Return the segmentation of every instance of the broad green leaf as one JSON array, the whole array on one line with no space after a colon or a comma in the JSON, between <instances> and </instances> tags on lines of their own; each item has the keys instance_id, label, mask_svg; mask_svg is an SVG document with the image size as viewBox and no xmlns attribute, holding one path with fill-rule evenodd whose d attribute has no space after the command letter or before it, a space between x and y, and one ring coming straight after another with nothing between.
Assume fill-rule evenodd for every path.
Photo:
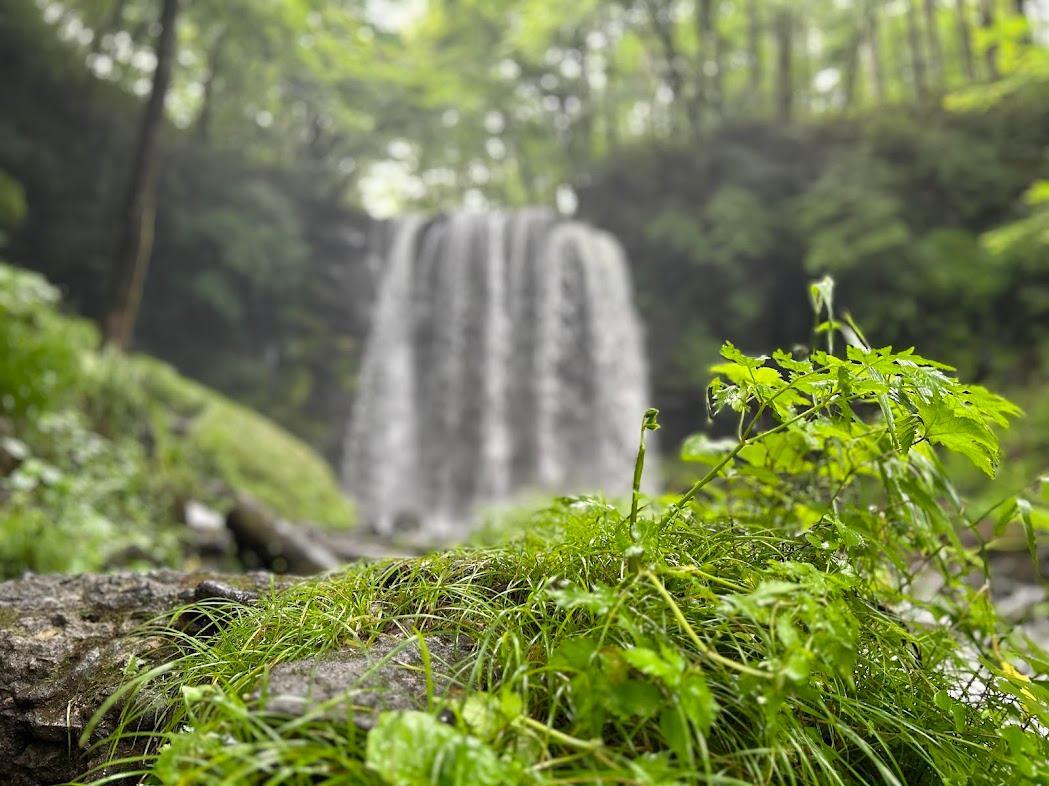
<instances>
[{"instance_id":1,"label":"broad green leaf","mask_svg":"<svg viewBox=\"0 0 1049 786\"><path fill-rule=\"evenodd\" d=\"M521 782L520 766L501 760L493 750L479 740L443 723L428 713L410 711L381 714L374 728L368 733L365 758L366 765L393 786L508 786Z\"/></svg>"}]
</instances>

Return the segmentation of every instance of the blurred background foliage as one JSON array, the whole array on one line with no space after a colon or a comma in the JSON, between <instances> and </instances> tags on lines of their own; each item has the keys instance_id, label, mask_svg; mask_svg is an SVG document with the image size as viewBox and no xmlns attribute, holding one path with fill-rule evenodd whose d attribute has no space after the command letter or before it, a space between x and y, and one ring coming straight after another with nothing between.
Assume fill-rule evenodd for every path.
<instances>
[{"instance_id":1,"label":"blurred background foliage","mask_svg":"<svg viewBox=\"0 0 1049 786\"><path fill-rule=\"evenodd\" d=\"M58 291L37 274L0 264L0 476L0 579L21 575L24 570L77 572L130 565L163 564L195 566L186 556L190 532L183 522L185 504L195 500L226 511L238 493L247 493L285 517L343 527L353 522L353 510L338 488L330 468L303 443L267 420L184 377L156 359L97 349L98 332L90 322L60 313Z\"/></svg>"},{"instance_id":2,"label":"blurred background foliage","mask_svg":"<svg viewBox=\"0 0 1049 786\"><path fill-rule=\"evenodd\" d=\"M803 296L806 281L828 272L875 342L911 345L956 364L967 378L994 381L1038 409L1049 358L1049 57L1045 45L1046 4L1008 0L338 0L321 4L297 0L183 2L162 144L156 239L136 345L282 424L336 461L375 281L373 217L454 206L552 204L612 230L629 251L648 336L656 403L664 412L667 448L699 424L703 384L722 338L753 351L808 340L812 320ZM15 0L0 11L0 229L7 258L45 273L83 316L100 318L133 135L155 61L159 0ZM1018 447L1035 462L1044 454Z\"/></svg>"}]
</instances>

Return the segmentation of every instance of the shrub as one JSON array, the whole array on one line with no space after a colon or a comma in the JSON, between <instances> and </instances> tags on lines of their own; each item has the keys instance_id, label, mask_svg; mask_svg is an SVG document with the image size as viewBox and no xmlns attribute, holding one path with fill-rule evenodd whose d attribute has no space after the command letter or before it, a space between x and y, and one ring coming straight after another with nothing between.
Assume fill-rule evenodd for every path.
<instances>
[{"instance_id":1,"label":"shrub","mask_svg":"<svg viewBox=\"0 0 1049 786\"><path fill-rule=\"evenodd\" d=\"M111 565L176 564L179 553L176 498L164 475L156 473L141 443L133 439L109 440L90 430L74 410L44 414L16 440L9 438L7 447L17 446L22 462L9 476L0 478L0 578L16 577L26 570L37 572L83 572Z\"/></svg>"},{"instance_id":2,"label":"shrub","mask_svg":"<svg viewBox=\"0 0 1049 786\"><path fill-rule=\"evenodd\" d=\"M96 340L96 332L85 322L64 316L57 312L59 293L40 275L0 264L0 415L8 417L30 417L68 402L81 375L81 357Z\"/></svg>"}]
</instances>

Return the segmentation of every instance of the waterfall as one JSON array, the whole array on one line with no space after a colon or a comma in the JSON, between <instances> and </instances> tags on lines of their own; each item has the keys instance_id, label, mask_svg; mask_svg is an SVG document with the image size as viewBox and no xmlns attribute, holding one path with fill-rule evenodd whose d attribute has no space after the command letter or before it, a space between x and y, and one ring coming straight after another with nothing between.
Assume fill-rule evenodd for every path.
<instances>
[{"instance_id":1,"label":"waterfall","mask_svg":"<svg viewBox=\"0 0 1049 786\"><path fill-rule=\"evenodd\" d=\"M620 247L608 234L538 208L511 212L460 212L428 221L416 216L401 219L395 227L374 309L372 328L364 351L357 398L346 440L344 481L358 502L363 520L382 532L391 533L402 520L417 521L435 536L464 535L478 506L502 503L524 490L605 492L617 496L628 494L641 417L649 402L641 327L633 303L627 263Z\"/></svg>"}]
</instances>

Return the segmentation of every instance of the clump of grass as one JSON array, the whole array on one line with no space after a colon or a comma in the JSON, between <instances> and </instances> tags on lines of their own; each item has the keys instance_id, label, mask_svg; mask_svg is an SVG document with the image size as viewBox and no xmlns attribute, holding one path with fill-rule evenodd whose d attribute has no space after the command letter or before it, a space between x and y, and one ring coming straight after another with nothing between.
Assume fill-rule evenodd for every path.
<instances>
[{"instance_id":1,"label":"clump of grass","mask_svg":"<svg viewBox=\"0 0 1049 786\"><path fill-rule=\"evenodd\" d=\"M686 459L710 465L687 493L662 505L634 496L627 511L596 498L568 499L536 515L523 533L507 544L364 566L269 597L256 608L211 609L222 631L208 640L168 632L181 657L129 681L119 698L129 698L114 742L133 740L140 713L162 706L165 720L160 732L144 732L145 752L124 762L152 782L171 784L591 784L1039 784L1049 779L1049 691L1044 682L1049 655L1006 635L988 600L980 547L964 547L958 529L978 538L976 524L942 472L936 448L957 452L990 473L998 459L995 430L1018 411L984 389L960 384L945 367L906 351L871 348L851 325L845 355L749 357L728 345L709 391L712 409L736 413L740 428L731 447L693 438L682 451ZM472 641L461 661L441 666L461 686L449 696L431 696L426 711L384 713L370 732L316 712L295 720L269 716L254 695L273 665L346 647L359 648L386 631ZM915 581L932 570L944 586L931 601L914 591ZM817 305L826 307L831 289L823 283ZM648 412L642 433L657 424ZM641 449L634 485L644 469Z\"/></svg>"},{"instance_id":2,"label":"clump of grass","mask_svg":"<svg viewBox=\"0 0 1049 786\"><path fill-rule=\"evenodd\" d=\"M550 545L536 547L537 537L498 549L470 550L364 567L271 597L258 608L224 612L225 631L212 641L181 640L188 651L152 688L170 697L165 731L154 740L161 747L141 760L156 782L187 784L376 782L434 783L1022 783L1021 753L1044 763L1047 746L1015 692L994 683L991 671L1007 674L1005 664L989 665L983 679L993 681L979 696L965 690L975 673L949 627L907 622L884 606L884 596L817 546L785 540L779 531L741 530L730 521L701 521L689 510L662 532L660 552L638 571L627 571L620 512L596 499L565 502L542 515ZM379 630L472 639L476 649L453 669L464 692L447 702L456 720L439 743L424 738L439 728L437 700L423 725L410 714L393 715L367 737L350 722L268 718L248 696L275 664L344 647L366 647ZM412 750L432 765L439 750L458 750L470 738L479 752L465 762L437 766L432 779L412 776L413 762L391 758L403 734Z\"/></svg>"}]
</instances>

